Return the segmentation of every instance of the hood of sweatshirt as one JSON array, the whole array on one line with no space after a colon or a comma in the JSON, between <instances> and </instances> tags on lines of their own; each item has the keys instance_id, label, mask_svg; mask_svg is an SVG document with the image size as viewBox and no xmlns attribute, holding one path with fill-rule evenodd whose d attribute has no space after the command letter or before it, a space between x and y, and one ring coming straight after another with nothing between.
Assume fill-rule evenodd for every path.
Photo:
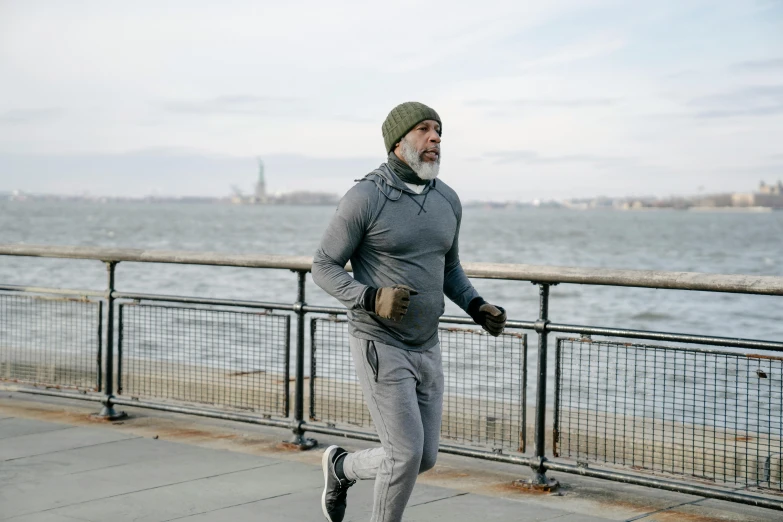
<instances>
[{"instance_id":1,"label":"hood of sweatshirt","mask_svg":"<svg viewBox=\"0 0 783 522\"><path fill-rule=\"evenodd\" d=\"M389 200L394 201L399 200L403 193L407 193L413 195L419 195L410 189L393 171L389 166L388 163L384 163L375 170L366 175L364 179L375 183L381 193L385 195ZM433 180L425 186L422 194L426 194L430 189L434 187L437 180Z\"/></svg>"}]
</instances>

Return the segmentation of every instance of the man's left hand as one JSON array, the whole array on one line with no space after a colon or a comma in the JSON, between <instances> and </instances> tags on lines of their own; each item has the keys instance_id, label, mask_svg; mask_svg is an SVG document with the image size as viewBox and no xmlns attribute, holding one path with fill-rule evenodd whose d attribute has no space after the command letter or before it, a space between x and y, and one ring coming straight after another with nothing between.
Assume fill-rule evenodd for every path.
<instances>
[{"instance_id":1,"label":"man's left hand","mask_svg":"<svg viewBox=\"0 0 783 522\"><path fill-rule=\"evenodd\" d=\"M488 303L484 303L478 309L481 320L480 325L490 334L497 337L503 332L507 318L505 310L502 308Z\"/></svg>"}]
</instances>

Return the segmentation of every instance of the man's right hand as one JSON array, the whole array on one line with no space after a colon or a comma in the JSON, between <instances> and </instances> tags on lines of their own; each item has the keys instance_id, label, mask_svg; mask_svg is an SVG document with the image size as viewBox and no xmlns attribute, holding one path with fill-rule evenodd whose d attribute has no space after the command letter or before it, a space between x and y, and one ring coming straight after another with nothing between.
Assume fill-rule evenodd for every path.
<instances>
[{"instance_id":1,"label":"man's right hand","mask_svg":"<svg viewBox=\"0 0 783 522\"><path fill-rule=\"evenodd\" d=\"M391 320L397 322L401 321L404 316L407 312L410 301L410 296L417 295L417 291L405 285L395 285L391 287L385 287L378 289L375 300L375 314L382 318Z\"/></svg>"}]
</instances>

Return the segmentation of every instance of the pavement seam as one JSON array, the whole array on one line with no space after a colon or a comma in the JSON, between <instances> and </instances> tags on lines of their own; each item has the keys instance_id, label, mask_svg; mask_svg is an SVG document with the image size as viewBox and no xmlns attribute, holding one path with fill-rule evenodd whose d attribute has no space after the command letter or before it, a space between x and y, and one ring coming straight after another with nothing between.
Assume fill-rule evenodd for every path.
<instances>
[{"instance_id":1,"label":"pavement seam","mask_svg":"<svg viewBox=\"0 0 783 522\"><path fill-rule=\"evenodd\" d=\"M693 505L707 500L707 498L700 498L693 501L685 502L664 508L659 509L655 511L644 514L631 518L625 520L625 522L632 522L646 518L656 514L668 511L678 507L689 505Z\"/></svg>"},{"instance_id":2,"label":"pavement seam","mask_svg":"<svg viewBox=\"0 0 783 522\"><path fill-rule=\"evenodd\" d=\"M264 498L250 501L237 504L200 512L198 513L194 513L161 521L159 522L170 522L204 514L211 513L223 510L255 503L286 496L294 494L291 492L284 493Z\"/></svg>"},{"instance_id":3,"label":"pavement seam","mask_svg":"<svg viewBox=\"0 0 783 522\"><path fill-rule=\"evenodd\" d=\"M674 509L680 507L690 505L694 505L711 499L707 497L702 497L692 501L685 502L657 510L646 514L640 515L636 517L628 519L623 522L632 522L643 519L656 514ZM751 486L741 487L732 489L731 491L741 491L746 490Z\"/></svg>"},{"instance_id":4,"label":"pavement seam","mask_svg":"<svg viewBox=\"0 0 783 522\"><path fill-rule=\"evenodd\" d=\"M9 462L18 460L63 452L78 449L94 447L118 442L126 440L131 440L145 438L140 436L138 437L130 437L88 445L83 446L79 446L68 448L64 448L59 450L30 455L8 459L0 460L0 462ZM60 431L59 429L54 431Z\"/></svg>"},{"instance_id":5,"label":"pavement seam","mask_svg":"<svg viewBox=\"0 0 783 522\"><path fill-rule=\"evenodd\" d=\"M19 437L23 437L41 434L49 433L66 430L79 428L76 426L67 426L64 427L53 429L38 432L22 433L24 434L13 435L6 437L0 437L0 440L6 440Z\"/></svg>"},{"instance_id":6,"label":"pavement seam","mask_svg":"<svg viewBox=\"0 0 783 522\"><path fill-rule=\"evenodd\" d=\"M158 486L131 491L116 494L60 506L55 507L38 511L29 512L2 519L0 520L10 520L24 516L52 511L109 499L162 488L172 486L209 479L222 476L268 467L280 464L282 462L275 462L267 464L218 474L205 477L201 477L173 483L163 484Z\"/></svg>"},{"instance_id":7,"label":"pavement seam","mask_svg":"<svg viewBox=\"0 0 783 522\"><path fill-rule=\"evenodd\" d=\"M125 466L132 464L136 464L142 462L147 462L154 459L152 457L144 459L136 460L131 462L127 462L115 464L107 466L100 467L94 468L68 473L62 476L66 477L74 475L96 471L100 471L113 468Z\"/></svg>"},{"instance_id":8,"label":"pavement seam","mask_svg":"<svg viewBox=\"0 0 783 522\"><path fill-rule=\"evenodd\" d=\"M129 462L121 463L93 468L57 475L55 476L66 477L78 474L109 469L116 467L119 467L140 462L145 462L160 457L158 456L151 456L151 457ZM18 481L13 481L16 485L34 482L38 479L32 478L28 480ZM137 440L145 437L134 437L136 438L122 439L114 442L119 443L127 441ZM62 452L69 451L78 451L84 448L89 448L93 446L88 446L84 447L78 447L71 450L62 450ZM4 485L2 479L0 479L0 486ZM34 455L29 458L35 457Z\"/></svg>"},{"instance_id":9,"label":"pavement seam","mask_svg":"<svg viewBox=\"0 0 783 522\"><path fill-rule=\"evenodd\" d=\"M92 520L76 517L72 515L58 514L58 516L59 516L70 519L80 522L94 522Z\"/></svg>"},{"instance_id":10,"label":"pavement seam","mask_svg":"<svg viewBox=\"0 0 783 522\"><path fill-rule=\"evenodd\" d=\"M567 512L555 516L550 518L541 519L539 520L548 522L552 521L556 521L559 519L567 517L578 516L584 515L584 513L573 511L567 511ZM605 520L608 522L613 519L607 519L602 517L601 520ZM558 509L557 507L552 509ZM588 516L594 516L593 514ZM622 522L627 522L626 520Z\"/></svg>"},{"instance_id":11,"label":"pavement seam","mask_svg":"<svg viewBox=\"0 0 783 522\"><path fill-rule=\"evenodd\" d=\"M62 475L64 477L88 472L97 471L119 467L125 466L142 462L147 462L151 460L155 460L165 458L160 455L150 455L150 456L129 462L124 462L116 464L94 468L78 471L73 472ZM146 438L144 437L136 437L129 439L122 439L115 442L122 442L132 440L137 440L140 438ZM82 448L75 448L76 451Z\"/></svg>"},{"instance_id":12,"label":"pavement seam","mask_svg":"<svg viewBox=\"0 0 783 522\"><path fill-rule=\"evenodd\" d=\"M461 492L456 494L441 498L431 500L408 506L410 508L424 505L428 504L462 496L471 494L467 492Z\"/></svg>"}]
</instances>

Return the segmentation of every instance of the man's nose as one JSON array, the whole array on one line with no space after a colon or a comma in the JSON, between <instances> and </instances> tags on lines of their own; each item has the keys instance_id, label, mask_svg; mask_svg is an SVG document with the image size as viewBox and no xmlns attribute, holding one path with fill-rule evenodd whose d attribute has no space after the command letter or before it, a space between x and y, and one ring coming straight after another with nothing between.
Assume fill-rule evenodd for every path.
<instances>
[{"instance_id":1,"label":"man's nose","mask_svg":"<svg viewBox=\"0 0 783 522\"><path fill-rule=\"evenodd\" d=\"M441 141L441 138L438 132L432 130L429 139L430 142L438 143L438 145Z\"/></svg>"}]
</instances>

